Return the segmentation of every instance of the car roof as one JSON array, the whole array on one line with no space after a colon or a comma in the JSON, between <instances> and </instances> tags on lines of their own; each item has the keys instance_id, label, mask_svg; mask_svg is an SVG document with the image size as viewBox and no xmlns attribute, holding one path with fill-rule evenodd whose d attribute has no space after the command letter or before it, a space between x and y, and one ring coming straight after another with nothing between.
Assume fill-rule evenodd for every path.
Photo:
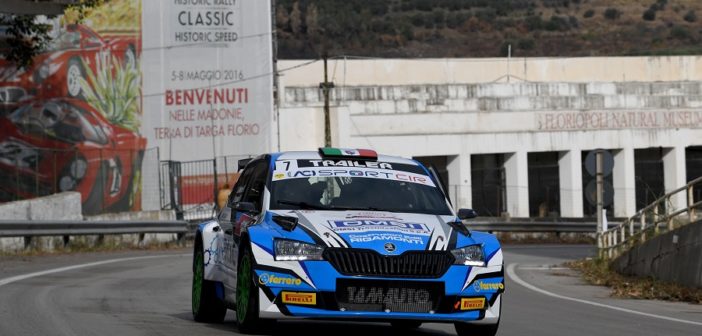
<instances>
[{"instance_id":1,"label":"car roof","mask_svg":"<svg viewBox=\"0 0 702 336\"><path fill-rule=\"evenodd\" d=\"M318 151L292 151L288 152L283 152L273 156L275 160L312 160L333 159L329 158L322 157ZM396 163L414 165L419 165L416 161L409 159L395 156L381 155L379 153L377 161L381 162ZM347 157L334 157L333 160L367 160L365 159L361 159L351 156Z\"/></svg>"}]
</instances>

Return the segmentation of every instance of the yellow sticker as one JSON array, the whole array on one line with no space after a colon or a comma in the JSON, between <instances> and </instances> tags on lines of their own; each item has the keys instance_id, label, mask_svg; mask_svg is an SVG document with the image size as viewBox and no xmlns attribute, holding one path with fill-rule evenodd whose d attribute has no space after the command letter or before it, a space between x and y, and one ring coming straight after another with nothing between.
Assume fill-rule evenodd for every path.
<instances>
[{"instance_id":1,"label":"yellow sticker","mask_svg":"<svg viewBox=\"0 0 702 336\"><path fill-rule=\"evenodd\" d=\"M485 298L461 298L460 310L474 310L483 309L485 306Z\"/></svg>"},{"instance_id":2,"label":"yellow sticker","mask_svg":"<svg viewBox=\"0 0 702 336\"><path fill-rule=\"evenodd\" d=\"M280 295L281 295L283 303L291 304L306 305L316 305L316 293L287 292L283 291Z\"/></svg>"}]
</instances>

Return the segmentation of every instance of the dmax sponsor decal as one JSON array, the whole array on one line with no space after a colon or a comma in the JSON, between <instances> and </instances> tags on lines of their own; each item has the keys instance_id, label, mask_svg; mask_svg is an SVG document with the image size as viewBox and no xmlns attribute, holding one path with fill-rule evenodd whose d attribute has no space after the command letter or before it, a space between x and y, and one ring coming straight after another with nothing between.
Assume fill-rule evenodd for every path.
<instances>
[{"instance_id":1,"label":"dmax sponsor decal","mask_svg":"<svg viewBox=\"0 0 702 336\"><path fill-rule=\"evenodd\" d=\"M281 302L288 304L311 305L316 305L316 294L314 293L290 292L286 292L284 290L281 294Z\"/></svg>"},{"instance_id":2,"label":"dmax sponsor decal","mask_svg":"<svg viewBox=\"0 0 702 336\"><path fill-rule=\"evenodd\" d=\"M425 289L399 288L365 287L350 287L346 288L348 303L357 304L382 304L387 305L410 304L425 304L430 302L431 296L430 292Z\"/></svg>"},{"instance_id":3,"label":"dmax sponsor decal","mask_svg":"<svg viewBox=\"0 0 702 336\"><path fill-rule=\"evenodd\" d=\"M390 220L337 220L335 221L329 221L331 229L336 232L355 232L378 231L399 231L408 233L425 234L431 233L426 224L405 222Z\"/></svg>"},{"instance_id":4,"label":"dmax sponsor decal","mask_svg":"<svg viewBox=\"0 0 702 336\"><path fill-rule=\"evenodd\" d=\"M473 284L473 288L476 292L487 291L497 291L504 290L504 284L502 283L486 282L481 281L477 281Z\"/></svg>"},{"instance_id":5,"label":"dmax sponsor decal","mask_svg":"<svg viewBox=\"0 0 702 336\"><path fill-rule=\"evenodd\" d=\"M476 310L483 309L485 306L485 298L462 298L454 307L455 309L466 310Z\"/></svg>"},{"instance_id":6,"label":"dmax sponsor decal","mask_svg":"<svg viewBox=\"0 0 702 336\"><path fill-rule=\"evenodd\" d=\"M406 243L411 244L422 244L424 243L421 237L410 236L401 234L387 233L374 233L372 234L352 234L348 237L351 243L367 243L377 241L390 241Z\"/></svg>"},{"instance_id":7,"label":"dmax sponsor decal","mask_svg":"<svg viewBox=\"0 0 702 336\"><path fill-rule=\"evenodd\" d=\"M366 161L342 160L309 160L313 167L349 167L370 168L389 169L393 169L391 164L382 162Z\"/></svg>"},{"instance_id":8,"label":"dmax sponsor decal","mask_svg":"<svg viewBox=\"0 0 702 336\"><path fill-rule=\"evenodd\" d=\"M263 273L259 275L258 282L262 285L279 285L298 286L302 285L302 280L293 277L283 276L277 276L273 274L269 273Z\"/></svg>"}]
</instances>

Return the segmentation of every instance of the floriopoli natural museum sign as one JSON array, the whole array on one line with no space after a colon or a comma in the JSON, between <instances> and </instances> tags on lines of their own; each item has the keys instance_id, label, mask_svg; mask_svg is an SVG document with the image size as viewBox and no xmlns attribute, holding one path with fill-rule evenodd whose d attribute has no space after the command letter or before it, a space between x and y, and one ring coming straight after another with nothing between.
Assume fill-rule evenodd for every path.
<instances>
[{"instance_id":1,"label":"floriopoli natural museum sign","mask_svg":"<svg viewBox=\"0 0 702 336\"><path fill-rule=\"evenodd\" d=\"M545 131L578 130L627 129L675 128L698 128L702 127L702 111L697 111L583 111L579 112L558 112L536 113L536 129Z\"/></svg>"}]
</instances>

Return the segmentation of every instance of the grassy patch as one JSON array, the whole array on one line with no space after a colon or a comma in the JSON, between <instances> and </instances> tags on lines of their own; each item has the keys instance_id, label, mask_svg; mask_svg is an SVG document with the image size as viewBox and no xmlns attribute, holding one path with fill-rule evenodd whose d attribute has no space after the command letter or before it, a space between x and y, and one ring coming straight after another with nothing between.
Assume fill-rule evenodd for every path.
<instances>
[{"instance_id":1,"label":"grassy patch","mask_svg":"<svg viewBox=\"0 0 702 336\"><path fill-rule=\"evenodd\" d=\"M641 278L624 276L616 272L610 268L608 261L601 259L586 259L566 263L565 265L581 272L585 280L590 284L602 286L607 286L611 288L613 297L635 299L650 299L694 303L698 304L702 303L702 289L698 288L691 288L672 283L661 281L651 278Z\"/></svg>"}]
</instances>

